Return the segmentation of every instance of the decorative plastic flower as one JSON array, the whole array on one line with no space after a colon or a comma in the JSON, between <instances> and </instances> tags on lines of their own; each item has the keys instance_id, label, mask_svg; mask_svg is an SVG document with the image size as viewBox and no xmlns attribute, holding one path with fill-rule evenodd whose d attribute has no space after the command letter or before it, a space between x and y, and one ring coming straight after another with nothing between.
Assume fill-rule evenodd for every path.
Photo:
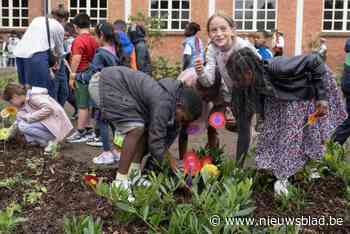
<instances>
[{"instance_id":1,"label":"decorative plastic flower","mask_svg":"<svg viewBox=\"0 0 350 234\"><path fill-rule=\"evenodd\" d=\"M205 164L201 170L201 174L202 173L212 176L219 176L220 173L218 169L215 165L211 164L206 164L206 166Z\"/></svg>"},{"instance_id":2,"label":"decorative plastic flower","mask_svg":"<svg viewBox=\"0 0 350 234\"><path fill-rule=\"evenodd\" d=\"M224 113L220 112L215 112L211 114L209 118L209 123L212 127L216 129L223 128L225 127L226 122Z\"/></svg>"},{"instance_id":3,"label":"decorative plastic flower","mask_svg":"<svg viewBox=\"0 0 350 234\"><path fill-rule=\"evenodd\" d=\"M9 128L3 128L1 129L0 130L0 140L7 140L9 138L10 132Z\"/></svg>"},{"instance_id":4,"label":"decorative plastic flower","mask_svg":"<svg viewBox=\"0 0 350 234\"><path fill-rule=\"evenodd\" d=\"M87 174L89 175L85 175L83 178L86 184L93 188L96 188L96 185L98 181L98 177L94 174Z\"/></svg>"},{"instance_id":5,"label":"decorative plastic flower","mask_svg":"<svg viewBox=\"0 0 350 234\"><path fill-rule=\"evenodd\" d=\"M317 111L313 113L308 116L308 120L307 123L308 125L312 125L316 124L317 121L319 117L319 112Z\"/></svg>"},{"instance_id":6,"label":"decorative plastic flower","mask_svg":"<svg viewBox=\"0 0 350 234\"><path fill-rule=\"evenodd\" d=\"M200 127L198 125L194 124L191 124L187 127L186 131L188 135L194 135L198 133L200 131Z\"/></svg>"},{"instance_id":7,"label":"decorative plastic flower","mask_svg":"<svg viewBox=\"0 0 350 234\"><path fill-rule=\"evenodd\" d=\"M13 106L9 106L6 108L8 113L13 116L15 116L17 113L17 108Z\"/></svg>"},{"instance_id":8,"label":"decorative plastic flower","mask_svg":"<svg viewBox=\"0 0 350 234\"><path fill-rule=\"evenodd\" d=\"M10 113L8 112L6 108L4 109L0 112L0 116L4 119L9 117L10 115Z\"/></svg>"},{"instance_id":9,"label":"decorative plastic flower","mask_svg":"<svg viewBox=\"0 0 350 234\"><path fill-rule=\"evenodd\" d=\"M203 166L207 164L212 164L213 162L213 158L209 155L207 155L203 157L202 160L202 164Z\"/></svg>"},{"instance_id":10,"label":"decorative plastic flower","mask_svg":"<svg viewBox=\"0 0 350 234\"><path fill-rule=\"evenodd\" d=\"M190 174L193 176L197 175L200 171L202 167L202 163L200 159L198 157L194 152L190 152L186 154L184 158L184 171L185 175L189 175Z\"/></svg>"},{"instance_id":11,"label":"decorative plastic flower","mask_svg":"<svg viewBox=\"0 0 350 234\"><path fill-rule=\"evenodd\" d=\"M16 108L12 106L7 106L9 107L4 108L1 112L0 114L2 118L8 118L10 116L15 116L17 112L17 108Z\"/></svg>"}]
</instances>

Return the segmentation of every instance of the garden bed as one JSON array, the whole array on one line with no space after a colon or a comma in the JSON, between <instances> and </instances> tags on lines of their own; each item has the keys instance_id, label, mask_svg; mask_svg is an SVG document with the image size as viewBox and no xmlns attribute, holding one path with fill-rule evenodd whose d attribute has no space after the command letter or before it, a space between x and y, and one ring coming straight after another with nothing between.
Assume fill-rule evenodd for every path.
<instances>
[{"instance_id":1,"label":"garden bed","mask_svg":"<svg viewBox=\"0 0 350 234\"><path fill-rule=\"evenodd\" d=\"M3 182L0 188L0 210L4 210L11 202L15 202L22 207L22 211L18 215L28 220L18 225L13 233L53 233L58 234L63 233L63 217L86 215L91 215L95 218L100 217L103 223L103 229L105 233L146 233L148 228L142 221L122 224L116 219L115 214L120 211L104 198L99 197L82 179L85 174L93 172L88 165L74 161L71 156L66 158L64 151L54 158L50 158L42 154L42 150L34 147L26 147L20 138L8 145L5 153L1 153L0 160L0 181L7 181L7 187ZM253 214L254 217L296 217L307 216L316 217L321 215L343 218L343 226L315 226L303 227L303 233L350 233L350 213L349 204L345 198L345 185L343 181L333 176L329 175L313 182L307 183L303 180L296 180L294 184L303 192L302 205L295 201L289 202L283 207L280 201L274 198L272 183L272 178L267 174L262 174L259 181L266 185L254 184L253 204L256 208ZM113 180L115 173L115 169L100 169L94 171L98 177L105 177L107 182ZM184 191L176 194L177 202L188 202L189 198ZM79 147L77 147L75 154L79 156ZM261 233L266 233L263 228Z\"/></svg>"}]
</instances>

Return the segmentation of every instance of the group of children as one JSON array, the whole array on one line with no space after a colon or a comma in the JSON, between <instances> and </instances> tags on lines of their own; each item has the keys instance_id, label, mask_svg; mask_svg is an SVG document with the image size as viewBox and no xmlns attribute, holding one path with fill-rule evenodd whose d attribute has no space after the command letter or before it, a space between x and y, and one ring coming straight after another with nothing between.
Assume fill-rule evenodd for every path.
<instances>
[{"instance_id":1,"label":"group of children","mask_svg":"<svg viewBox=\"0 0 350 234\"><path fill-rule=\"evenodd\" d=\"M93 111L104 152L98 157L94 158L94 163L113 163L119 160L119 166L113 186L120 187L129 191L129 200L133 200L130 186L145 185L149 183L141 174L141 160L148 153L155 159L162 161L167 151L179 134L180 168L182 158L187 149L188 130L193 123L202 121L204 129L208 129L208 147L219 147L219 137L215 129L207 124L209 113L216 111L225 112L228 108L236 118L238 135L236 158L242 167L250 145L253 116L258 112L265 124L258 139L255 159L258 168L272 170L276 178L275 189L276 193L287 193L288 179L304 166L309 159L321 160L324 150L324 141L330 137L332 132L346 117L342 100L331 71L317 54L312 53L290 58L282 57L264 60L252 44L236 35L235 24L231 17L219 14L213 15L208 19L207 30L210 42L205 56L203 46L196 35L200 29L198 24L190 23L186 28L186 38L184 42L184 71L178 79L163 79L157 82L149 76L150 72L148 64L137 66L138 70L132 69L130 52L119 33L125 27L119 23L116 27L108 23L99 23L95 29L96 38L91 35L89 17L85 14L79 14L72 21L78 34L71 45L71 58L68 66L69 73L69 84L75 94L78 111L77 130L66 139L70 143L83 142L95 139L94 131L90 124L90 112ZM3 98L20 109L17 119L17 124L29 142L51 146L64 138L72 130L72 126L62 107L50 97L45 89L33 87L26 92L19 84L9 84L5 89ZM112 149L109 131L110 125L113 132L124 136L123 145L120 153ZM144 35L143 29L134 25L132 41L141 42L137 50L144 50L144 39L137 39L137 35ZM319 119L315 125L304 128L309 115L316 112ZM148 52L143 51L144 58L149 59Z\"/></svg>"}]
</instances>

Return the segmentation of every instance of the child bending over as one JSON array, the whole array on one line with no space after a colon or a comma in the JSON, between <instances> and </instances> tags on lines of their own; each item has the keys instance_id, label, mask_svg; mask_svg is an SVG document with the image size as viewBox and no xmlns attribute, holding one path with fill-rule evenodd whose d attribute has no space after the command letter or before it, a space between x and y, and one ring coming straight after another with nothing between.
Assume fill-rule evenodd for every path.
<instances>
[{"instance_id":1,"label":"child bending over","mask_svg":"<svg viewBox=\"0 0 350 234\"><path fill-rule=\"evenodd\" d=\"M90 95L92 99L100 108L102 118L113 123L121 134L125 135L118 171L113 186L120 187L129 191L129 201L133 200L130 188L131 185L145 185L145 181L141 176L141 169L140 164L144 155L149 151L152 157L158 160L163 160L164 155L175 139L181 126L199 118L202 112L202 102L200 96L191 89L183 87L180 81L169 79L163 79L158 82L141 72L135 71L126 67L110 67L102 70L99 76L94 76L90 82L89 89ZM131 182L132 177L140 179Z\"/></svg>"},{"instance_id":2,"label":"child bending over","mask_svg":"<svg viewBox=\"0 0 350 234\"><path fill-rule=\"evenodd\" d=\"M48 94L48 90L45 88L34 87L26 92L22 85L10 83L5 88L3 95L3 99L19 109L15 125L20 132L23 133L26 140L29 144L38 145L45 147L45 154L51 154L56 149L57 143L63 140L71 131L73 127L63 108L52 98Z\"/></svg>"}]
</instances>

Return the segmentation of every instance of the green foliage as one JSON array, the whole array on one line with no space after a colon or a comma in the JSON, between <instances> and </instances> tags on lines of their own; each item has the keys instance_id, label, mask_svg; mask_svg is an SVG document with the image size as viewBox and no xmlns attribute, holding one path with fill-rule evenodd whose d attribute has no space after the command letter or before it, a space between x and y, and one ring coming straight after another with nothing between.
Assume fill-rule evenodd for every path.
<instances>
[{"instance_id":1,"label":"green foliage","mask_svg":"<svg viewBox=\"0 0 350 234\"><path fill-rule=\"evenodd\" d=\"M161 22L160 18L155 17L147 16L140 12L139 12L134 16L129 16L130 23L134 23L142 25L144 27L147 37L147 43L149 48L152 49L154 48L161 43L161 38L162 38L164 34L160 29Z\"/></svg>"},{"instance_id":2,"label":"green foliage","mask_svg":"<svg viewBox=\"0 0 350 234\"><path fill-rule=\"evenodd\" d=\"M298 187L292 186L294 185L289 185L288 188L288 194L282 194L278 196L278 200L280 207L283 211L290 210L301 210L306 206L307 200L306 195L303 189L298 186Z\"/></svg>"},{"instance_id":3,"label":"green foliage","mask_svg":"<svg viewBox=\"0 0 350 234\"><path fill-rule=\"evenodd\" d=\"M102 234L102 223L99 217L95 222L94 220L91 216L83 217L85 216L77 217L74 216L71 218L64 217L64 233L67 234Z\"/></svg>"},{"instance_id":4,"label":"green foliage","mask_svg":"<svg viewBox=\"0 0 350 234\"><path fill-rule=\"evenodd\" d=\"M21 223L26 221L26 219L18 216L18 215L21 211L21 206L15 203L11 203L5 210L0 210L0 232L1 234L5 234L10 233L14 231L16 226Z\"/></svg>"},{"instance_id":5,"label":"green foliage","mask_svg":"<svg viewBox=\"0 0 350 234\"><path fill-rule=\"evenodd\" d=\"M179 63L171 64L168 59L167 59L163 57L156 57L158 58L152 60L152 76L155 80L159 80L165 78L169 78L176 79L181 72L181 64Z\"/></svg>"},{"instance_id":6,"label":"green foliage","mask_svg":"<svg viewBox=\"0 0 350 234\"><path fill-rule=\"evenodd\" d=\"M296 234L300 233L301 229L301 228L297 226L287 225L280 226L278 225L273 225L275 226L270 226L265 229L261 230L262 231L256 230L254 230L254 233L257 234Z\"/></svg>"},{"instance_id":7,"label":"green foliage","mask_svg":"<svg viewBox=\"0 0 350 234\"><path fill-rule=\"evenodd\" d=\"M127 202L127 194L121 190L103 183L99 183L96 190L97 194L106 198L110 201L118 208L117 219L124 223L135 222L139 220L143 222L151 229L151 233L229 233L243 231L248 231L248 227L244 226L227 226L224 222L216 226L212 226L209 219L212 215L219 214L223 217L240 216L246 216L250 214L254 211L251 200L253 180L245 173L234 164L232 160L223 160L219 167L223 169L221 177L214 177L207 183L203 184L203 180L200 175L193 178L192 187L188 188L186 185L184 176L179 174L174 178L161 174L151 173L148 178L151 182L151 187L139 187L133 188L133 192L135 199L134 203Z\"/></svg>"},{"instance_id":8,"label":"green foliage","mask_svg":"<svg viewBox=\"0 0 350 234\"><path fill-rule=\"evenodd\" d=\"M213 163L214 165L218 165L222 163L222 156L224 152L224 149L222 148L205 148L201 147L197 152L197 156L198 154L199 158L201 158L208 155L212 157L213 159Z\"/></svg>"}]
</instances>

